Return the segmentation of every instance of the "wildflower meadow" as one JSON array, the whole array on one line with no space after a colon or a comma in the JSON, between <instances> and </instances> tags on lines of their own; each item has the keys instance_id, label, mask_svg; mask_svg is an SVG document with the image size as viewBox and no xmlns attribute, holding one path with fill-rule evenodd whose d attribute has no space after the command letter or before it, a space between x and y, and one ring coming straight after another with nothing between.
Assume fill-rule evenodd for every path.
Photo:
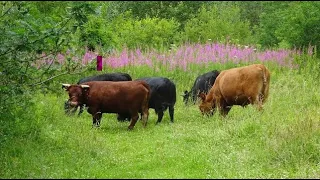
<instances>
[{"instance_id":1,"label":"wildflower meadow","mask_svg":"<svg viewBox=\"0 0 320 180\"><path fill-rule=\"evenodd\" d=\"M187 44L180 47L173 47L169 50L160 52L155 50L143 51L139 49L115 51L103 55L103 71L96 71L95 69L78 74L72 74L56 78L51 86L55 93L39 93L31 99L37 105L29 108L27 116L34 118L32 125L19 118L11 126L19 127L19 131L5 132L1 145L6 147L1 153L0 168L0 177L7 178L164 178L319 178L320 145L320 100L319 81L315 79L317 70L297 62L312 60L316 65L315 50L311 47L304 53L296 49L257 50L253 47L214 43L205 44ZM175 122L171 124L166 110L162 123L155 125L157 116L151 108L147 127L143 128L139 120L133 131L127 131L128 122L117 122L115 114L103 114L100 128L91 128L91 115L85 112L80 116L67 116L63 109L64 101L68 98L67 94L61 87L61 83L75 83L84 76L100 74L106 72L128 72L134 79L142 77L157 76L167 77L173 80L177 87L177 102L175 106ZM266 64L271 73L270 94L262 112L257 111L252 105L245 108L235 106L225 119L216 114L212 117L202 116L198 108L198 104L185 106L180 95L186 90L190 90L197 75L213 70L223 70L254 63ZM32 65L40 69L54 63L58 67L63 67L67 62L68 54L59 54L53 57L44 55ZM97 55L102 53L87 50L83 55L73 56L73 61L85 66L95 64ZM15 138L9 138L5 134L16 133Z\"/></svg>"}]
</instances>

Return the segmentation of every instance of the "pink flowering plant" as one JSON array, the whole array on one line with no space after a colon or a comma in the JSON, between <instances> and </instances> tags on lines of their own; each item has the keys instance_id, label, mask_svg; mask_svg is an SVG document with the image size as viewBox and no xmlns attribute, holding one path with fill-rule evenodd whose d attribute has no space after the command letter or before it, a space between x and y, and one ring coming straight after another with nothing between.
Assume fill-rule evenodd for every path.
<instances>
[{"instance_id":1,"label":"pink flowering plant","mask_svg":"<svg viewBox=\"0 0 320 180\"><path fill-rule=\"evenodd\" d=\"M281 66L292 68L297 68L298 65L294 63L294 58L301 55L301 51L297 49L290 50L285 49L259 51L253 46L243 46L230 44L212 43L207 43L205 44L185 44L176 48L172 48L166 52L162 52L152 49L145 52L142 52L139 48L131 50L124 48L121 52L115 51L115 50L108 54L103 54L102 62L104 67L117 68L129 66L138 66L145 65L151 68L155 66L165 66L169 70L179 68L185 71L190 70L190 65L195 64L204 65L208 63L218 63L223 64L229 62L237 64L239 63L262 62L262 63L269 62L273 62ZM91 51L86 51L82 57L78 56L73 56L71 59L72 61L86 65L96 60L96 58L99 53ZM35 65L39 68L44 65L52 64L53 58L42 55L43 58L38 61ZM65 54L59 54L55 57L58 64L62 65L66 63L67 58L70 52ZM311 55L313 48L308 48L308 54Z\"/></svg>"}]
</instances>

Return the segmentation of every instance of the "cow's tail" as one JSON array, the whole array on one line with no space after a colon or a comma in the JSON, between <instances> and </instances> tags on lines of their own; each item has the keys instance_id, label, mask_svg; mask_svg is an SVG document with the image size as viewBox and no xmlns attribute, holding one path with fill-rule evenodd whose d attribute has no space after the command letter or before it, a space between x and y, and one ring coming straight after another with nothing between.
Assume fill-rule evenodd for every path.
<instances>
[{"instance_id":1,"label":"cow's tail","mask_svg":"<svg viewBox=\"0 0 320 180\"><path fill-rule=\"evenodd\" d=\"M176 88L175 84L171 82L170 84L171 86L169 89L169 94L170 98L168 99L172 100L171 103L173 106L176 102Z\"/></svg>"},{"instance_id":2,"label":"cow's tail","mask_svg":"<svg viewBox=\"0 0 320 180\"><path fill-rule=\"evenodd\" d=\"M263 96L262 97L262 103L264 103L267 99L269 95L269 91L270 77L270 72L264 65L260 65L261 70L262 68L263 74L263 83L262 90L261 92Z\"/></svg>"},{"instance_id":3,"label":"cow's tail","mask_svg":"<svg viewBox=\"0 0 320 180\"><path fill-rule=\"evenodd\" d=\"M144 127L146 127L148 119L149 113L149 102L151 95L151 90L148 84L143 81L141 81L143 86L146 88L147 92L147 94L146 94L144 99L142 103L142 109L141 113L143 113L140 115L144 117L142 118Z\"/></svg>"},{"instance_id":4,"label":"cow's tail","mask_svg":"<svg viewBox=\"0 0 320 180\"><path fill-rule=\"evenodd\" d=\"M146 99L147 99L147 102L149 102L151 95L151 91L150 87L147 83L143 83L143 85L148 91Z\"/></svg>"}]
</instances>

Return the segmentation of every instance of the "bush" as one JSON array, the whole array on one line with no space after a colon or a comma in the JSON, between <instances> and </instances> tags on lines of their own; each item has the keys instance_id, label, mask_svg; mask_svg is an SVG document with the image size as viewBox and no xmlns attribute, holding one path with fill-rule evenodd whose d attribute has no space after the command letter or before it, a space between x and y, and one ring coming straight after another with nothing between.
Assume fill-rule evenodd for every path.
<instances>
[{"instance_id":1,"label":"bush","mask_svg":"<svg viewBox=\"0 0 320 180\"><path fill-rule=\"evenodd\" d=\"M133 19L130 12L127 12L114 19L111 25L113 28L113 32L117 35L115 35L118 41L118 47L126 46L130 49L134 48L139 47L143 49L150 48L160 48L164 46L168 46L173 43L175 38L178 31L179 24L173 19L162 19L154 17L154 18L147 17L147 18L141 20L137 20Z\"/></svg>"},{"instance_id":2,"label":"bush","mask_svg":"<svg viewBox=\"0 0 320 180\"><path fill-rule=\"evenodd\" d=\"M299 48L308 47L309 45L313 45L320 46L320 37L319 33L320 27L319 23L320 21L320 2L283 2L279 3L273 2L266 2L265 6L265 10L260 16L260 23L257 28L257 35L260 44L264 47L268 47L292 48L296 47Z\"/></svg>"},{"instance_id":3,"label":"bush","mask_svg":"<svg viewBox=\"0 0 320 180\"><path fill-rule=\"evenodd\" d=\"M94 15L93 15L88 18L89 19L87 23L83 25L83 30L78 30L77 32L79 35L79 40L82 44L81 43L82 47L88 47L88 49L93 51L95 50L97 46L101 46L103 48L108 49L112 49L115 45L116 47L116 43L108 23L102 18L98 16Z\"/></svg>"},{"instance_id":4,"label":"bush","mask_svg":"<svg viewBox=\"0 0 320 180\"><path fill-rule=\"evenodd\" d=\"M241 21L240 16L240 9L236 6L225 6L225 8L219 8L216 4L209 9L203 7L199 10L199 14L196 17L192 18L186 23L184 35L184 41L199 42L203 43L210 39L214 41L218 41L223 42L229 40L233 43L240 43L245 44L250 42L249 38L251 34L249 27L249 22L245 21Z\"/></svg>"}]
</instances>

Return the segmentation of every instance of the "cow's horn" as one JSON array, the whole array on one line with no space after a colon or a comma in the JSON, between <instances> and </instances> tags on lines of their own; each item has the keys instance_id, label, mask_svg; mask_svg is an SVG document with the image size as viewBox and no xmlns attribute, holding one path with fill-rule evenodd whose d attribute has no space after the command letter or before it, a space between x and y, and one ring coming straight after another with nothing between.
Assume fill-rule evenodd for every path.
<instances>
[{"instance_id":1,"label":"cow's horn","mask_svg":"<svg viewBox=\"0 0 320 180\"><path fill-rule=\"evenodd\" d=\"M91 86L87 85L79 85L83 88L89 88Z\"/></svg>"},{"instance_id":2,"label":"cow's horn","mask_svg":"<svg viewBox=\"0 0 320 180\"><path fill-rule=\"evenodd\" d=\"M72 85L68 84L62 84L62 88L67 88Z\"/></svg>"}]
</instances>

